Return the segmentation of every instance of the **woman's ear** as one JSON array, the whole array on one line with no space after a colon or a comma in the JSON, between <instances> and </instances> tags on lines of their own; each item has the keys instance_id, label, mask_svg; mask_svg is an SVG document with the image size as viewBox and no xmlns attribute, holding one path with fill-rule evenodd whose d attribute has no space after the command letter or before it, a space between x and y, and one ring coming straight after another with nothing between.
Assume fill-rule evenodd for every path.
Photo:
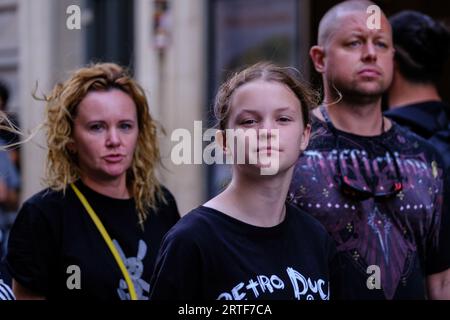
<instances>
[{"instance_id":1,"label":"woman's ear","mask_svg":"<svg viewBox=\"0 0 450 320\"><path fill-rule=\"evenodd\" d=\"M304 128L301 139L300 148L301 152L304 152L306 149L308 145L310 139L311 133L311 125L309 124Z\"/></svg>"},{"instance_id":2,"label":"woman's ear","mask_svg":"<svg viewBox=\"0 0 450 320\"><path fill-rule=\"evenodd\" d=\"M66 148L69 153L69 154L74 155L77 153L76 146L75 147L75 142L72 141L66 144Z\"/></svg>"}]
</instances>

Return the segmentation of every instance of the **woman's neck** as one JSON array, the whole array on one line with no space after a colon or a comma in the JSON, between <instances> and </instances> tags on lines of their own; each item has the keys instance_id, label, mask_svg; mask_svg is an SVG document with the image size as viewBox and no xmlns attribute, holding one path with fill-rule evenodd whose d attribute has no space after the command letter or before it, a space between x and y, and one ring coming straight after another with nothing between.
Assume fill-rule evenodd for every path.
<instances>
[{"instance_id":1,"label":"woman's neck","mask_svg":"<svg viewBox=\"0 0 450 320\"><path fill-rule=\"evenodd\" d=\"M214 208L239 220L252 225L263 227L271 227L277 225L283 221L285 217L285 203L294 167L285 172L280 173L275 176L261 176L256 178L235 173L232 181L226 190L206 203L205 206Z\"/></svg>"},{"instance_id":2,"label":"woman's neck","mask_svg":"<svg viewBox=\"0 0 450 320\"><path fill-rule=\"evenodd\" d=\"M85 175L86 176L81 176L81 179L84 184L93 190L101 194L112 198L121 199L130 199L130 193L126 185L126 180L125 176L118 179L106 180L97 179L93 179Z\"/></svg>"}]
</instances>

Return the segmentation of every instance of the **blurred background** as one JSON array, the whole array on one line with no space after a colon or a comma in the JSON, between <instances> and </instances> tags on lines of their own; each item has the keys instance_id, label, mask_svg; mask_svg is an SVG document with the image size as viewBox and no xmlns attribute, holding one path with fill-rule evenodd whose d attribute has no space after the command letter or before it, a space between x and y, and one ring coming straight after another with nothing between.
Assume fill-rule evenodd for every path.
<instances>
[{"instance_id":1,"label":"blurred background","mask_svg":"<svg viewBox=\"0 0 450 320\"><path fill-rule=\"evenodd\" d=\"M44 104L31 98L37 86L37 96L48 93L55 83L64 80L71 71L90 62L113 61L129 67L135 77L146 90L152 114L166 130L167 135L161 137L162 154L164 167L161 171L162 182L173 192L183 214L217 193L228 179L228 171L225 166L211 165L174 165L170 158L171 149L176 143L169 140L173 129L184 128L194 133L194 120L203 121L204 130L213 126L211 108L215 92L223 78L237 68L262 60L271 60L280 64L295 66L300 70L306 80L318 87L320 79L313 70L308 55L309 47L315 43L318 23L325 11L340 1L322 0L93 0L0 0L0 80L8 86L11 95L6 110L16 115L23 131L28 133L42 122ZM21 201L44 187L41 180L44 173L45 143L41 132L33 141L22 146L17 166L20 170L21 184ZM400 1L386 0L376 2L388 16L404 9L413 9L421 11L450 24L450 3L446 0L416 0ZM71 4L80 7L80 29L69 29L67 23L74 12L66 10ZM448 66L440 88L443 99L450 101L450 66Z\"/></svg>"}]
</instances>

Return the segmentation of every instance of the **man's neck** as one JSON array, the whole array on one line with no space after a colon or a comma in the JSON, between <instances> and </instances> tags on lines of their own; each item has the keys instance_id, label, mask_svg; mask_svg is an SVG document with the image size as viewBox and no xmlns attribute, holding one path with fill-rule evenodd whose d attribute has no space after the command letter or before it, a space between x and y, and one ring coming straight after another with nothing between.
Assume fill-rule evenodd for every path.
<instances>
[{"instance_id":1,"label":"man's neck","mask_svg":"<svg viewBox=\"0 0 450 320\"><path fill-rule=\"evenodd\" d=\"M325 105L331 121L336 129L362 136L373 136L380 135L383 127L385 131L391 128L390 120L383 118L381 108L381 97L374 101L369 101L364 103L351 101L347 101L344 99L335 104ZM319 119L324 120L318 109L313 112Z\"/></svg>"},{"instance_id":2,"label":"man's neck","mask_svg":"<svg viewBox=\"0 0 450 320\"><path fill-rule=\"evenodd\" d=\"M409 82L403 81L394 83L389 92L388 102L389 104L389 108L393 109L411 104L413 104L428 101L440 101L442 100L436 88L433 84L416 84Z\"/></svg>"}]
</instances>

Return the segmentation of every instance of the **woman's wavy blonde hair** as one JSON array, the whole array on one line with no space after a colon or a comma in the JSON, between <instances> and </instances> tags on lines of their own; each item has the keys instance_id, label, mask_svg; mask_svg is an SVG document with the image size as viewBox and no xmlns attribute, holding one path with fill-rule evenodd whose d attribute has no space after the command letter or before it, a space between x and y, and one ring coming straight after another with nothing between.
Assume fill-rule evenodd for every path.
<instances>
[{"instance_id":1,"label":"woman's wavy blonde hair","mask_svg":"<svg viewBox=\"0 0 450 320\"><path fill-rule=\"evenodd\" d=\"M160 163L160 154L157 139L157 125L149 113L149 108L144 91L141 86L134 81L125 69L113 63L97 63L75 71L68 80L55 86L49 95L44 97L46 104L46 115L44 124L48 147L45 181L51 189L66 191L67 186L80 178L80 168L74 156L69 151L67 147L69 143L73 142L72 135L78 105L89 92L116 89L121 90L130 96L136 105L139 132L138 139L131 166L127 172L127 185L135 200L140 225L146 220L149 209L155 209L158 201L163 199L161 186L155 175L156 166Z\"/></svg>"}]
</instances>

